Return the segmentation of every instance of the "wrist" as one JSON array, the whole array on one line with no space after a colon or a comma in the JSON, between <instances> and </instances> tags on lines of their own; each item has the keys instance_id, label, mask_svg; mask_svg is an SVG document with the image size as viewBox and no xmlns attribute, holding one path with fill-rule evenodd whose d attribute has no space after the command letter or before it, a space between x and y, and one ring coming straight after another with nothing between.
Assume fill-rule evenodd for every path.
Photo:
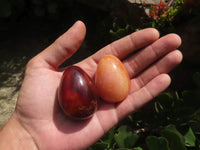
<instances>
[{"instance_id":1,"label":"wrist","mask_svg":"<svg viewBox=\"0 0 200 150\"><path fill-rule=\"evenodd\" d=\"M4 149L11 150L15 149L16 150L20 149L21 150L26 149L32 150L36 150L37 148L37 147L32 137L31 136L21 124L18 119L15 113L14 113L9 120L1 130L0 133L0 149Z\"/></svg>"}]
</instances>

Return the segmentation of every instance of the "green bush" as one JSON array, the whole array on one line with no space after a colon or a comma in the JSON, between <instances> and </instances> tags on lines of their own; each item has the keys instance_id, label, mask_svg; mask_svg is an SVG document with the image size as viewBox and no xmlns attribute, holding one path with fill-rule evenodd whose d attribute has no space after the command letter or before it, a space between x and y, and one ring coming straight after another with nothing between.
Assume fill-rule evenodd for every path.
<instances>
[{"instance_id":1,"label":"green bush","mask_svg":"<svg viewBox=\"0 0 200 150\"><path fill-rule=\"evenodd\" d=\"M155 100L137 112L130 115L124 120L110 130L106 135L90 148L90 150L97 150L104 149L111 150L120 149L127 150L131 149L134 150L138 149L143 150L147 149L150 150L173 150L200 149L200 93L195 90L185 91L187 90L181 92L163 93L156 97ZM200 73L198 72L193 75L193 81L200 89Z\"/></svg>"},{"instance_id":2,"label":"green bush","mask_svg":"<svg viewBox=\"0 0 200 150\"><path fill-rule=\"evenodd\" d=\"M170 92L162 93L151 102L137 112L130 115L114 127L103 137L99 141L89 148L89 150L98 150L102 149L111 150L178 150L200 150L200 91L199 93L200 86L200 72L196 72L191 77L186 75L186 80L193 85L193 88L189 88L182 86L182 90L170 89ZM141 25L141 28L148 27L153 27L158 29L162 35L176 31L176 28L185 23L185 19L190 20L188 23L194 22L194 20L198 22L200 21L199 5L194 7L189 7L181 0L177 0L174 6L169 8L164 6L160 3L157 8L153 6L149 9L156 11L155 8L162 9L157 12L152 12L149 16L150 20ZM118 39L130 33L141 29L139 28L135 28L134 24L123 18L115 17L109 31L111 39L114 40ZM192 66L189 70L191 75L194 70ZM180 21L185 17L184 22Z\"/></svg>"}]
</instances>

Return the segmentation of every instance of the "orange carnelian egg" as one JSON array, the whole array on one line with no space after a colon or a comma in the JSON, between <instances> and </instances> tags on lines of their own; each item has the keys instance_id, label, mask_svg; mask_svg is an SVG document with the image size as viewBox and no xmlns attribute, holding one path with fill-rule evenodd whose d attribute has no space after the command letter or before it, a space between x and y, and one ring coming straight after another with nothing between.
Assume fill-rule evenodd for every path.
<instances>
[{"instance_id":1,"label":"orange carnelian egg","mask_svg":"<svg viewBox=\"0 0 200 150\"><path fill-rule=\"evenodd\" d=\"M130 88L130 78L127 72L122 63L119 59L114 56L110 55L108 55L101 58L98 64L96 73L95 78L95 83L99 94L101 98L108 102L113 103L119 102L126 98L129 92Z\"/></svg>"}]
</instances>

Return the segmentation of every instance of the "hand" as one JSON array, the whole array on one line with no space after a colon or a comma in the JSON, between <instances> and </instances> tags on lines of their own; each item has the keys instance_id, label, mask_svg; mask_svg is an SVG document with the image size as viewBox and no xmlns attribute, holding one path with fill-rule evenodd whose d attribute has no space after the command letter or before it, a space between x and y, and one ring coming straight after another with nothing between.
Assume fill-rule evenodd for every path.
<instances>
[{"instance_id":1,"label":"hand","mask_svg":"<svg viewBox=\"0 0 200 150\"><path fill-rule=\"evenodd\" d=\"M97 64L101 57L108 54L113 55L121 59L131 79L131 89L127 98L119 104L111 104L101 101L98 106L98 109L91 119L83 121L76 121L68 119L59 107L57 99L57 90L62 75L62 71L58 71L58 67L75 52L80 46L84 39L86 31L84 24L80 21L78 21L64 34L55 41L52 45L30 60L27 66L23 83L19 93L16 109L10 120L13 120L19 124L20 128L26 135L30 142L32 138L32 146L39 149L57 150L64 149L85 149L93 144L110 129L122 119L135 111L151 100L169 86L170 82L170 77L166 74L182 61L182 54L177 49L181 43L179 36L172 34L167 35L159 39L159 34L157 30L149 28L136 32L121 39L103 48L93 55L78 63L76 65L82 68L89 76L93 78L96 70ZM5 126L4 130L9 128L9 122ZM134 55L129 55L134 52Z\"/></svg>"}]
</instances>

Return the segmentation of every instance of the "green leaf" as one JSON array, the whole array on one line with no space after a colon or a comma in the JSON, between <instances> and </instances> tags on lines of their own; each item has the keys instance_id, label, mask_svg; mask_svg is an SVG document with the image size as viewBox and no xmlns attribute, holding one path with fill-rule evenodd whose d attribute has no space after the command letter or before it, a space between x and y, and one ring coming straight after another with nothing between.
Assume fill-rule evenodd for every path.
<instances>
[{"instance_id":1,"label":"green leaf","mask_svg":"<svg viewBox=\"0 0 200 150\"><path fill-rule=\"evenodd\" d=\"M146 143L149 150L170 150L169 145L167 139L163 137L149 136L146 138Z\"/></svg>"},{"instance_id":2,"label":"green leaf","mask_svg":"<svg viewBox=\"0 0 200 150\"><path fill-rule=\"evenodd\" d=\"M99 150L106 149L108 147L107 143L104 143L99 142L95 143L92 147L92 150Z\"/></svg>"},{"instance_id":3,"label":"green leaf","mask_svg":"<svg viewBox=\"0 0 200 150\"><path fill-rule=\"evenodd\" d=\"M116 33L119 38L120 38L126 35L126 30L123 28L119 28Z\"/></svg>"},{"instance_id":4,"label":"green leaf","mask_svg":"<svg viewBox=\"0 0 200 150\"><path fill-rule=\"evenodd\" d=\"M114 138L115 127L113 127L107 134L102 137L103 142L107 144L107 148L110 148L113 140Z\"/></svg>"},{"instance_id":5,"label":"green leaf","mask_svg":"<svg viewBox=\"0 0 200 150\"><path fill-rule=\"evenodd\" d=\"M161 135L167 139L169 143L170 149L173 150L186 150L186 148L184 142L184 137L176 130L175 126L171 125L166 128L162 130L161 131Z\"/></svg>"},{"instance_id":6,"label":"green leaf","mask_svg":"<svg viewBox=\"0 0 200 150\"><path fill-rule=\"evenodd\" d=\"M133 147L137 141L139 137L138 136L137 134L133 134L129 136L127 136L127 137L124 141L125 148L126 147Z\"/></svg>"},{"instance_id":7,"label":"green leaf","mask_svg":"<svg viewBox=\"0 0 200 150\"><path fill-rule=\"evenodd\" d=\"M195 111L192 116L192 119L197 120L199 123L200 119L200 109L199 109Z\"/></svg>"},{"instance_id":8,"label":"green leaf","mask_svg":"<svg viewBox=\"0 0 200 150\"><path fill-rule=\"evenodd\" d=\"M162 93L158 95L157 98L158 99L155 103L155 109L157 113L163 112L167 109L171 109L172 108L173 96L169 93Z\"/></svg>"},{"instance_id":9,"label":"green leaf","mask_svg":"<svg viewBox=\"0 0 200 150\"><path fill-rule=\"evenodd\" d=\"M186 146L190 147L194 147L195 146L196 138L191 128L189 128L188 132L184 135L185 143Z\"/></svg>"},{"instance_id":10,"label":"green leaf","mask_svg":"<svg viewBox=\"0 0 200 150\"><path fill-rule=\"evenodd\" d=\"M114 146L113 142L115 129L115 125L111 130L102 137L99 141L94 144L93 144L91 148L93 149L91 150L97 150L108 149L112 149L112 146Z\"/></svg>"},{"instance_id":11,"label":"green leaf","mask_svg":"<svg viewBox=\"0 0 200 150\"><path fill-rule=\"evenodd\" d=\"M180 136L183 141L184 141L184 139L181 133L177 130L175 125L171 124L167 126L166 125L165 129L168 129L173 131Z\"/></svg>"},{"instance_id":12,"label":"green leaf","mask_svg":"<svg viewBox=\"0 0 200 150\"><path fill-rule=\"evenodd\" d=\"M140 147L136 147L132 149L133 148L129 149L131 148L119 148L114 150L144 150Z\"/></svg>"},{"instance_id":13,"label":"green leaf","mask_svg":"<svg viewBox=\"0 0 200 150\"><path fill-rule=\"evenodd\" d=\"M136 147L134 148L132 149L134 150L144 150L140 147Z\"/></svg>"},{"instance_id":14,"label":"green leaf","mask_svg":"<svg viewBox=\"0 0 200 150\"><path fill-rule=\"evenodd\" d=\"M130 148L134 146L138 139L139 138L137 134L133 134L128 127L129 126L121 126L118 130L118 134L117 132L114 136L114 138L116 142L120 149L121 148Z\"/></svg>"},{"instance_id":15,"label":"green leaf","mask_svg":"<svg viewBox=\"0 0 200 150\"><path fill-rule=\"evenodd\" d=\"M184 100L184 104L187 104L185 105L190 106L194 109L195 108L199 108L200 106L200 99L199 101L200 97L200 93L198 92L192 91L188 91L186 90L182 92L183 100Z\"/></svg>"},{"instance_id":16,"label":"green leaf","mask_svg":"<svg viewBox=\"0 0 200 150\"><path fill-rule=\"evenodd\" d=\"M156 24L155 21L153 21L151 26L154 28L156 28Z\"/></svg>"}]
</instances>

